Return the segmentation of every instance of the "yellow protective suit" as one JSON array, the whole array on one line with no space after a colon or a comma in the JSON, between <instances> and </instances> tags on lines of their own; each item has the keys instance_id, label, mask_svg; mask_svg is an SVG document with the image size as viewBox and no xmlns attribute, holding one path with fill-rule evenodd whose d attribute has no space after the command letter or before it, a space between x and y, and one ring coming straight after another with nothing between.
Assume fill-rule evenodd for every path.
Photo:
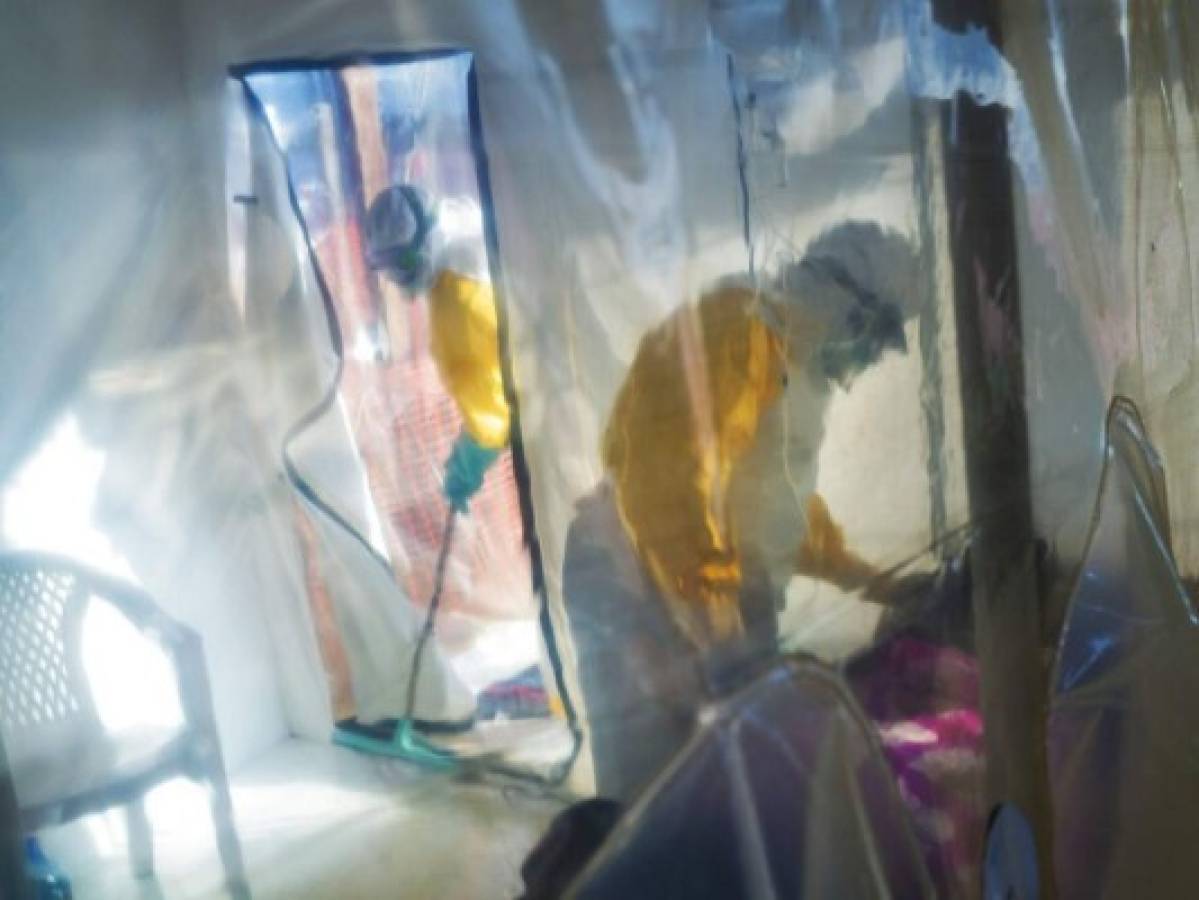
<instances>
[{"instance_id":1,"label":"yellow protective suit","mask_svg":"<svg viewBox=\"0 0 1199 900\"><path fill-rule=\"evenodd\" d=\"M444 268L435 277L429 290L431 349L443 384L455 401L462 416L464 430L484 449L499 450L506 445L509 437L510 413L504 393L499 354L497 313L492 289L489 283Z\"/></svg>"},{"instance_id":2,"label":"yellow protective suit","mask_svg":"<svg viewBox=\"0 0 1199 900\"><path fill-rule=\"evenodd\" d=\"M671 604L677 623L701 647L737 636L743 629L740 611L742 568L738 537L733 528L727 498L734 468L752 446L762 417L783 393L788 364L801 366L817 340L816 329L793 321L789 330L790 347L757 315L755 294L747 287L724 287L706 295L696 304L688 304L643 338L609 418L602 449L603 461L613 483L621 522L658 589ZM850 589L874 577L874 569L846 549L843 532L833 521L823 500L814 493L807 503L807 530L796 552L795 571L828 579Z\"/></svg>"}]
</instances>

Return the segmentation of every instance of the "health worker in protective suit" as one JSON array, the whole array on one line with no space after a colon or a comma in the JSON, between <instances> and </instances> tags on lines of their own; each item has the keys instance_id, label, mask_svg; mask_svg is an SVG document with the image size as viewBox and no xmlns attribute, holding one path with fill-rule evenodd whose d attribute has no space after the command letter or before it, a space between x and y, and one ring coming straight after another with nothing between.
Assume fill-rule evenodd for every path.
<instances>
[{"instance_id":1,"label":"health worker in protective suit","mask_svg":"<svg viewBox=\"0 0 1199 900\"><path fill-rule=\"evenodd\" d=\"M428 296L432 352L443 386L454 400L464 424L446 468L445 494L454 508L462 512L481 485L484 474L509 441L510 411L504 394L499 355L497 315L484 247L478 237L447 242L436 224L428 200L416 186L396 185L378 194L368 212L368 261L372 268L385 272L408 296Z\"/></svg>"},{"instance_id":2,"label":"health worker in protective suit","mask_svg":"<svg viewBox=\"0 0 1199 900\"><path fill-rule=\"evenodd\" d=\"M408 298L427 296L431 337L430 350L443 386L455 403L463 423L445 465L443 489L450 511L443 535L426 621L415 646L401 717L366 725L356 722L339 723L334 740L360 751L400 757L438 769L453 768L458 758L418 734L431 726L415 719L415 700L422 669L423 651L432 634L444 585L445 563L452 547L455 519L468 510L471 499L482 486L486 472L509 442L510 412L504 393L499 355L497 316L480 229L476 228L466 237L448 241L445 229L436 227L436 214L427 197L415 185L397 184L384 190L372 201L366 221L368 264L396 283Z\"/></svg>"},{"instance_id":3,"label":"health worker in protective suit","mask_svg":"<svg viewBox=\"0 0 1199 900\"><path fill-rule=\"evenodd\" d=\"M688 739L698 705L724 680L775 648L777 615L790 577L803 573L877 600L886 594L887 577L851 550L815 485L826 410L835 390L850 390L856 377L890 350L905 351L904 320L914 311L917 277L915 250L906 239L873 223L845 222L816 237L800 260L787 264L764 286L734 277L717 284L696 302L683 305L642 339L609 416L601 452L607 478L595 492L580 502L567 539L563 588L579 663L599 795L631 800Z\"/></svg>"}]
</instances>

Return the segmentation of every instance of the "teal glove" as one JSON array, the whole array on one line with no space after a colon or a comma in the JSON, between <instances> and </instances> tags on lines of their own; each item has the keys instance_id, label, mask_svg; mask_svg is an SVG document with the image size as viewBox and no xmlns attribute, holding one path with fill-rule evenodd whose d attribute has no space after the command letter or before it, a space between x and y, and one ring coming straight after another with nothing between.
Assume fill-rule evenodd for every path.
<instances>
[{"instance_id":1,"label":"teal glove","mask_svg":"<svg viewBox=\"0 0 1199 900\"><path fill-rule=\"evenodd\" d=\"M464 430L456 440L445 467L444 493L454 511L465 512L471 499L481 486L487 469L500 455L501 450L482 447Z\"/></svg>"}]
</instances>

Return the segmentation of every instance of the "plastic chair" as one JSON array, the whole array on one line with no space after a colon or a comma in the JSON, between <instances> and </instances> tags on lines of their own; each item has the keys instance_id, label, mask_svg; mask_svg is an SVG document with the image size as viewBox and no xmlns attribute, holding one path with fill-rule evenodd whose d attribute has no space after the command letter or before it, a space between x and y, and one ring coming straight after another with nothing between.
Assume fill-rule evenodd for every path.
<instances>
[{"instance_id":1,"label":"plastic chair","mask_svg":"<svg viewBox=\"0 0 1199 900\"><path fill-rule=\"evenodd\" d=\"M144 795L157 784L181 775L208 784L218 848L230 894L239 900L250 896L233 818L232 807L213 711L201 640L197 633L163 613L145 592L61 558L41 554L0 553L0 732L16 788L21 827L30 832L116 806L125 806L132 867L138 878L153 875L152 832L144 807ZM107 602L167 653L176 674L184 721L175 729L110 734L100 721L83 665L81 649L83 614L91 601Z\"/></svg>"}]
</instances>

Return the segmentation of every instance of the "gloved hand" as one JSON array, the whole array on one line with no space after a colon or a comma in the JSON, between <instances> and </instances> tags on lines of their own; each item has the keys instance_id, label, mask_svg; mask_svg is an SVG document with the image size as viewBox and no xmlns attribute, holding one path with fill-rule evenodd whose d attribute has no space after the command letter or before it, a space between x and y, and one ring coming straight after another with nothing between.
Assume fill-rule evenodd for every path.
<instances>
[{"instance_id":1,"label":"gloved hand","mask_svg":"<svg viewBox=\"0 0 1199 900\"><path fill-rule=\"evenodd\" d=\"M462 431L456 441L445 466L444 493L454 511L465 512L471 499L481 486L487 469L500 456L500 448L486 448L477 443L466 431Z\"/></svg>"},{"instance_id":2,"label":"gloved hand","mask_svg":"<svg viewBox=\"0 0 1199 900\"><path fill-rule=\"evenodd\" d=\"M806 515L806 532L796 558L795 572L830 582L849 592L865 590L864 598L876 602L884 602L891 589L891 578L848 548L843 528L833 520L827 505L822 496L814 492L808 499Z\"/></svg>"}]
</instances>

